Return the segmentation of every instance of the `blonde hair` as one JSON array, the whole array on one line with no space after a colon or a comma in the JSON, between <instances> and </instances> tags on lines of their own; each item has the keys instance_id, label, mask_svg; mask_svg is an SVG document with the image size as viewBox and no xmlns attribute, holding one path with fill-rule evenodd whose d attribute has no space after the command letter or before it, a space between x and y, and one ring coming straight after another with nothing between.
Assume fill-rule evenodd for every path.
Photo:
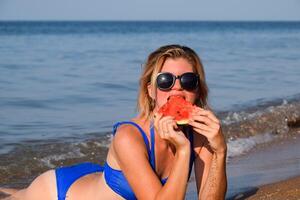
<instances>
[{"instance_id":1,"label":"blonde hair","mask_svg":"<svg viewBox=\"0 0 300 200\"><path fill-rule=\"evenodd\" d=\"M137 105L137 109L139 112L141 117L145 119L149 119L152 114L153 110L155 106L155 101L149 96L148 89L148 85L151 84L153 88L156 88L156 76L161 70L163 66L165 61L169 58L175 59L178 58L183 58L187 60L193 67L195 73L199 74L199 84L198 93L199 95L196 100L195 104L201 107L206 107L207 105L208 88L205 79L205 75L203 66L200 59L193 49L185 46L175 45L167 45L159 48L153 52L149 55L146 62L139 82L140 84Z\"/></svg>"}]
</instances>

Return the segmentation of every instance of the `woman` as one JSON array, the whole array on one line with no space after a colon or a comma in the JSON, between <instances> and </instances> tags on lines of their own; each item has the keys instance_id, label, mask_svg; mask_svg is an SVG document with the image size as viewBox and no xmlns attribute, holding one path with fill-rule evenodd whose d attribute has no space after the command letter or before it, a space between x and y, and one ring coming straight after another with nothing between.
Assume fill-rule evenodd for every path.
<instances>
[{"instance_id":1,"label":"woman","mask_svg":"<svg viewBox=\"0 0 300 200\"><path fill-rule=\"evenodd\" d=\"M193 50L187 47L176 45L168 45L160 48L149 55L140 82L140 87L138 99L139 116L128 122L119 122L114 127L114 136L108 152L106 163L103 167L95 164L87 163L48 171L36 178L27 189L21 190L11 195L17 198L28 200L43 199L72 199L76 200L89 199L184 199L187 185L193 162L199 199L224 199L227 187L226 172L226 145L219 121L211 111L207 110L207 96L208 92L203 68L199 58ZM174 95L178 95L197 106L194 110L187 126L183 128L179 128L173 118L169 116L164 117L156 111L166 103L168 98Z\"/></svg>"}]
</instances>

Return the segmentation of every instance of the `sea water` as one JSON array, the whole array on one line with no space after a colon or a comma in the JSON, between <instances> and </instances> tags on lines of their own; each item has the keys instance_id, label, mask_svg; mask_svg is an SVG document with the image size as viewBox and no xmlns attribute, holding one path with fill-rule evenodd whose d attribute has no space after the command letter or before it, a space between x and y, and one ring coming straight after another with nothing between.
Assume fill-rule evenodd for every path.
<instances>
[{"instance_id":1,"label":"sea water","mask_svg":"<svg viewBox=\"0 0 300 200\"><path fill-rule=\"evenodd\" d=\"M136 104L139 79L143 65L149 53L163 45L170 44L186 45L194 49L199 55L204 65L207 81L210 90L209 104L220 117L224 126L236 122L238 127L241 120L269 112L262 109L278 105L289 105L290 101L300 101L300 22L238 22L152 21L49 22L9 22L1 21L0 26L0 131L1 179L22 168L16 166L25 166L29 175L39 171L65 164L66 159L77 159L85 156L103 161L111 136L112 125L117 121L130 119L136 115ZM236 156L259 143L272 140L272 134L263 132L261 136L229 140L230 156ZM254 108L255 112L250 112L248 108Z\"/></svg>"}]
</instances>

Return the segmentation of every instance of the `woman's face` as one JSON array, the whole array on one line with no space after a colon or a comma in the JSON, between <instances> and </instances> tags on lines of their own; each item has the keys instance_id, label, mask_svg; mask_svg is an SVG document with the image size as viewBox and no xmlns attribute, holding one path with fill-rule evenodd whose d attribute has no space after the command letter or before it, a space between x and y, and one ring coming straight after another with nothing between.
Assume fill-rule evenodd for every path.
<instances>
[{"instance_id":1,"label":"woman's face","mask_svg":"<svg viewBox=\"0 0 300 200\"><path fill-rule=\"evenodd\" d=\"M156 95L155 99L156 105L155 110L157 111L161 106L165 104L170 96L177 95L182 96L188 101L192 103L194 103L196 99L197 95L197 90L191 91L189 91L182 89L180 84L179 79L176 79L174 86L169 90L167 91L163 91L158 88L156 88ZM176 76L181 75L187 72L193 72L193 68L192 66L186 59L182 58L175 58L177 59L168 58L165 62L162 68L161 72L167 72L171 73Z\"/></svg>"}]
</instances>

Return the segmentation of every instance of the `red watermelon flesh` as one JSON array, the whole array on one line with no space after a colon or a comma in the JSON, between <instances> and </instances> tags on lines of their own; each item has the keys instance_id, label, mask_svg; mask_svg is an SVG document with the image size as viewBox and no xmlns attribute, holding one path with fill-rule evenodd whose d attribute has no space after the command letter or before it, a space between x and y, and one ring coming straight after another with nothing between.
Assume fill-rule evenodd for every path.
<instances>
[{"instance_id":1,"label":"red watermelon flesh","mask_svg":"<svg viewBox=\"0 0 300 200\"><path fill-rule=\"evenodd\" d=\"M187 124L192 111L194 106L189 102L185 100L182 96L171 96L165 104L160 108L158 112L163 114L163 116L171 116L175 118L176 123L180 125Z\"/></svg>"}]
</instances>

